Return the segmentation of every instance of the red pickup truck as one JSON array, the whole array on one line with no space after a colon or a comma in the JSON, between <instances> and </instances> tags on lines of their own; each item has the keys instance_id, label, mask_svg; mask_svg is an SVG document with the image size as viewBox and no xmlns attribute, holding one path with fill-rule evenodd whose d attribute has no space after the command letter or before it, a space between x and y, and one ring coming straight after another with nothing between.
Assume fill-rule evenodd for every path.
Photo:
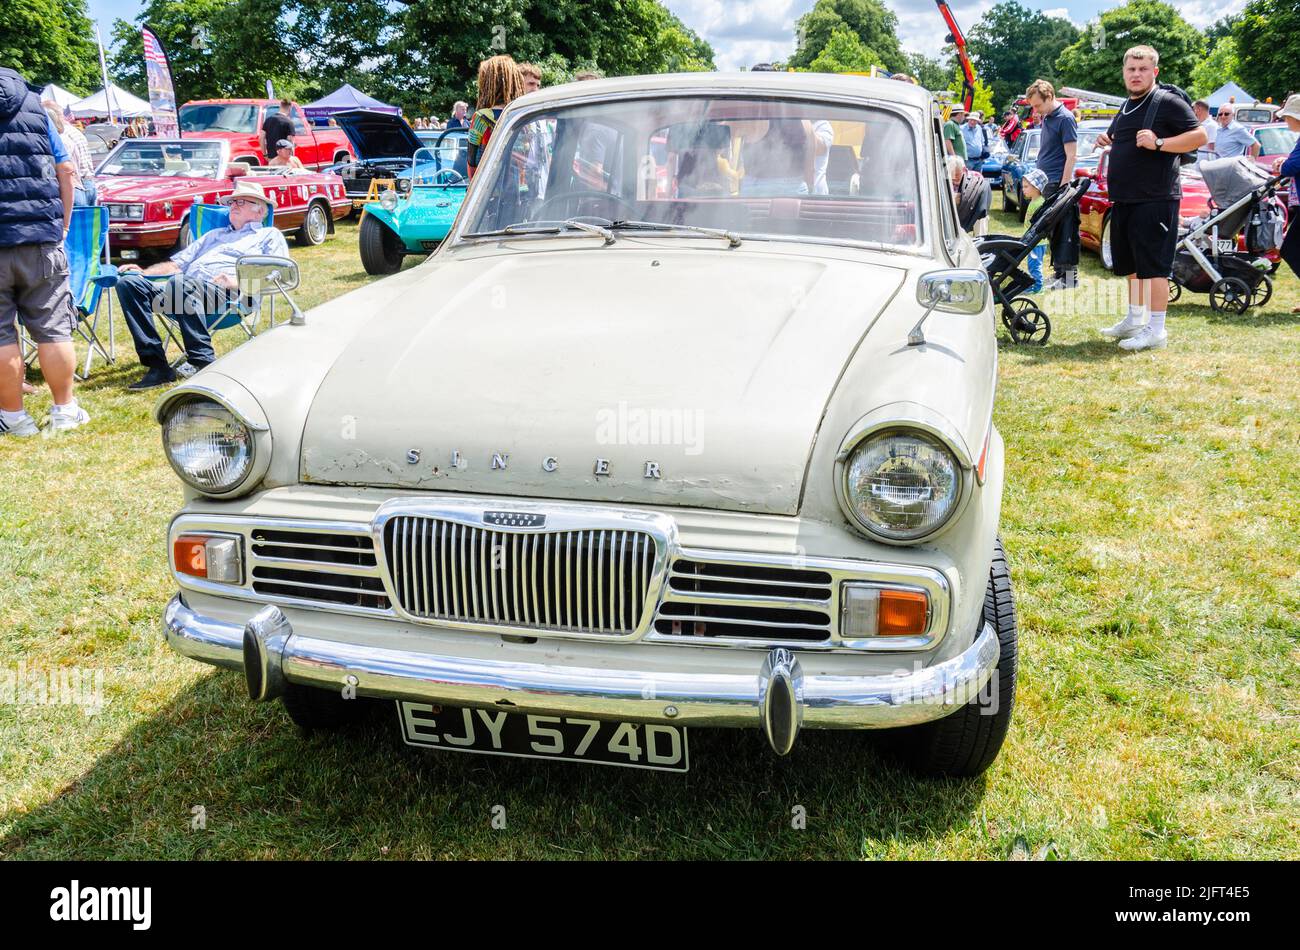
<instances>
[{"instance_id":1,"label":"red pickup truck","mask_svg":"<svg viewBox=\"0 0 1300 950\"><path fill-rule=\"evenodd\" d=\"M271 99L211 99L186 102L179 110L179 123L183 137L217 139L229 142L231 161L243 161L256 165L265 165L270 156L263 153L258 134L266 117L278 111L280 101ZM335 127L314 129L306 119L299 105L294 102L289 116L295 128L295 155L308 169L319 170L329 165L355 158L354 152L342 129Z\"/></svg>"}]
</instances>

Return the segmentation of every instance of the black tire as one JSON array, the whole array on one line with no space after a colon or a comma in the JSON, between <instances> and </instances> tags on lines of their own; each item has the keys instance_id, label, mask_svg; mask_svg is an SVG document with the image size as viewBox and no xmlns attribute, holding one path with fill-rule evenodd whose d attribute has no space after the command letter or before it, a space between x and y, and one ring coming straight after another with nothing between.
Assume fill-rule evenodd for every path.
<instances>
[{"instance_id":1,"label":"black tire","mask_svg":"<svg viewBox=\"0 0 1300 950\"><path fill-rule=\"evenodd\" d=\"M1172 304L1176 302L1181 298L1182 290L1181 284L1176 280L1171 277L1169 280L1169 288L1168 303Z\"/></svg>"},{"instance_id":2,"label":"black tire","mask_svg":"<svg viewBox=\"0 0 1300 950\"><path fill-rule=\"evenodd\" d=\"M1210 292L1210 305L1213 312L1234 315L1242 315L1251 304L1252 292L1248 284L1240 278L1229 276L1221 279L1212 286Z\"/></svg>"},{"instance_id":3,"label":"black tire","mask_svg":"<svg viewBox=\"0 0 1300 950\"><path fill-rule=\"evenodd\" d=\"M937 777L972 777L981 774L995 759L1004 741L1012 718L1018 660L1017 622L1010 574L1000 539L996 542L985 597L983 619L994 627L1000 646L999 658L992 679L976 698L944 718L900 731L899 751L912 769L923 775Z\"/></svg>"},{"instance_id":4,"label":"black tire","mask_svg":"<svg viewBox=\"0 0 1300 950\"><path fill-rule=\"evenodd\" d=\"M1271 300L1273 292L1273 283L1271 279L1268 275L1263 275L1260 282L1256 287L1253 294L1251 302L1251 306L1256 307L1262 307Z\"/></svg>"},{"instance_id":5,"label":"black tire","mask_svg":"<svg viewBox=\"0 0 1300 950\"><path fill-rule=\"evenodd\" d=\"M1051 335L1051 323L1046 313L1027 298L1017 298L1011 302L1012 313L1009 317L1004 313L1004 322L1014 343L1021 344L1046 345Z\"/></svg>"},{"instance_id":6,"label":"black tire","mask_svg":"<svg viewBox=\"0 0 1300 950\"><path fill-rule=\"evenodd\" d=\"M318 201L313 201L308 207L304 219L295 235L296 243L301 246L317 246L324 243L329 234L330 216L324 204Z\"/></svg>"},{"instance_id":7,"label":"black tire","mask_svg":"<svg viewBox=\"0 0 1300 950\"><path fill-rule=\"evenodd\" d=\"M362 698L344 699L340 691L314 688L290 683L285 686L281 701L292 721L301 729L308 731L319 729L335 729L349 724L367 715L373 708L372 701Z\"/></svg>"},{"instance_id":8,"label":"black tire","mask_svg":"<svg viewBox=\"0 0 1300 950\"><path fill-rule=\"evenodd\" d=\"M1015 207L1015 203L1009 190L1004 181L1002 190L1003 204L1003 211L1004 213L1012 211Z\"/></svg>"},{"instance_id":9,"label":"black tire","mask_svg":"<svg viewBox=\"0 0 1300 950\"><path fill-rule=\"evenodd\" d=\"M366 214L362 221L359 242L360 255L364 268L369 275L384 275L396 273L400 269L404 252L403 246L397 236L392 230L372 215Z\"/></svg>"},{"instance_id":10,"label":"black tire","mask_svg":"<svg viewBox=\"0 0 1300 950\"><path fill-rule=\"evenodd\" d=\"M1027 214L1027 204L1024 198L1023 191L1023 181L1017 184L1017 199L1018 219L1022 224L1025 222Z\"/></svg>"},{"instance_id":11,"label":"black tire","mask_svg":"<svg viewBox=\"0 0 1300 950\"><path fill-rule=\"evenodd\" d=\"M177 253L187 247L191 242L190 224L188 215L180 221L180 230L178 238L169 255Z\"/></svg>"}]
</instances>

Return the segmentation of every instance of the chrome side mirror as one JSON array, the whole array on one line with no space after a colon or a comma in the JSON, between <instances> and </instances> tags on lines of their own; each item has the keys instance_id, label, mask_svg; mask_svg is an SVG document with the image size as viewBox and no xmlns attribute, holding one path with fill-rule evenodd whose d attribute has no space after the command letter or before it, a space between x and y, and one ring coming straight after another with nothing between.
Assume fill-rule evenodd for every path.
<instances>
[{"instance_id":1,"label":"chrome side mirror","mask_svg":"<svg viewBox=\"0 0 1300 950\"><path fill-rule=\"evenodd\" d=\"M305 325L305 317L288 292L298 287L300 278L298 265L288 257L248 255L240 258L236 266L237 280L241 294L259 301L264 293L271 292L281 294L290 305L292 311L291 324L296 325Z\"/></svg>"},{"instance_id":2,"label":"chrome side mirror","mask_svg":"<svg viewBox=\"0 0 1300 950\"><path fill-rule=\"evenodd\" d=\"M917 301L926 309L921 318L908 334L908 346L915 346L925 344L922 326L934 310L971 315L982 313L987 303L990 289L988 277L985 271L976 269L951 269L924 274L918 279L916 295Z\"/></svg>"}]
</instances>

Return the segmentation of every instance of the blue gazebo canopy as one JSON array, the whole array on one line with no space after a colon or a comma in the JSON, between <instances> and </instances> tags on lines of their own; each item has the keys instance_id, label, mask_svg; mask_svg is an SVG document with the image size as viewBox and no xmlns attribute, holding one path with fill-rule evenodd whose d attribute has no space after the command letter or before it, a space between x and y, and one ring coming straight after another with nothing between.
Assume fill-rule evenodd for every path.
<instances>
[{"instance_id":1,"label":"blue gazebo canopy","mask_svg":"<svg viewBox=\"0 0 1300 950\"><path fill-rule=\"evenodd\" d=\"M1234 82L1230 81L1221 86L1205 99L1212 112L1232 98L1236 104L1246 103L1248 104L1256 101L1255 97Z\"/></svg>"},{"instance_id":2,"label":"blue gazebo canopy","mask_svg":"<svg viewBox=\"0 0 1300 950\"><path fill-rule=\"evenodd\" d=\"M354 109L365 109L393 114L401 114L400 108L386 104L362 92L351 85L346 83L340 88L316 101L302 107L308 118L314 121L327 118L334 113Z\"/></svg>"}]
</instances>

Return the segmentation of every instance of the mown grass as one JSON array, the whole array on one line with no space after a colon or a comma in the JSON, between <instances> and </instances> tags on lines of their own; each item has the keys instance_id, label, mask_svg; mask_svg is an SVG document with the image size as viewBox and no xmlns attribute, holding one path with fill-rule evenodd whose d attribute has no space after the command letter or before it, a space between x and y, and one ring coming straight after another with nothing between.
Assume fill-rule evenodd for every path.
<instances>
[{"instance_id":1,"label":"mown grass","mask_svg":"<svg viewBox=\"0 0 1300 950\"><path fill-rule=\"evenodd\" d=\"M158 615L171 593L162 538L180 497L150 416L153 397L123 390L139 371L128 345L117 366L97 368L78 394L94 424L63 438L0 443L0 674L70 668L103 670L107 706L92 717L73 707L0 705L0 855L12 858L933 858L1003 858L1048 847L1063 858L1280 858L1300 854L1300 711L1297 700L1300 618L1300 321L1300 285L1283 267L1274 301L1261 313L1225 319L1191 297L1171 309L1169 350L1127 355L1095 336L1111 313L1068 315L1059 296L1047 298L1057 326L1046 349L1002 347L997 420L1009 453L1002 525L1019 599L1022 661L1016 718L1000 758L982 779L965 783L916 781L855 735L804 733L792 757L776 761L755 732L692 732L689 776L417 751L400 745L391 708L348 733L300 738L278 706L250 706L239 678L177 657L164 646ZM323 248L293 251L305 273L300 302L308 306L364 283L350 222ZM205 808L206 829L190 828L195 805ZM791 827L794 807L806 810L806 829ZM506 828L491 826L496 805L505 806ZM1085 274L1101 277L1094 258L1085 254ZM28 401L37 413L49 405L43 394ZM1007 216L994 229L1016 230Z\"/></svg>"}]
</instances>

